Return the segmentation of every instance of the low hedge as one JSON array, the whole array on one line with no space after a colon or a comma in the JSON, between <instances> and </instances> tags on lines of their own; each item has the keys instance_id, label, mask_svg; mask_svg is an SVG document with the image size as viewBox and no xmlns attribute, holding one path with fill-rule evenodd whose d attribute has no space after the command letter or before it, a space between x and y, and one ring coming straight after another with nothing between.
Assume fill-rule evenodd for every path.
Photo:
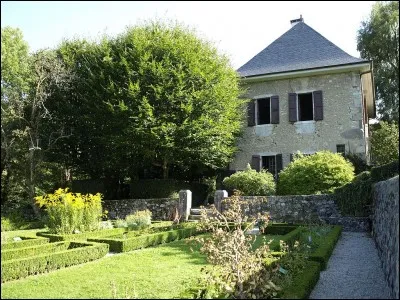
<instances>
[{"instance_id":1,"label":"low hedge","mask_svg":"<svg viewBox=\"0 0 400 300\"><path fill-rule=\"evenodd\" d=\"M298 228L298 226L290 225L284 225L280 226L276 225L270 226L272 225L268 225L264 230L264 234L279 235L285 235L294 230L297 228Z\"/></svg>"},{"instance_id":2,"label":"low hedge","mask_svg":"<svg viewBox=\"0 0 400 300\"><path fill-rule=\"evenodd\" d=\"M272 251L280 251L280 240L281 240L290 246L292 246L297 239L298 241L301 232L305 229L301 227L296 227L295 229L286 234L279 240L274 240L269 246Z\"/></svg>"},{"instance_id":3,"label":"low hedge","mask_svg":"<svg viewBox=\"0 0 400 300\"><path fill-rule=\"evenodd\" d=\"M138 249L157 245L163 243L167 243L172 241L186 238L194 235L200 233L195 227L191 228L188 228L169 231L145 235L129 238L124 239L111 236L106 238L91 238L87 240L89 241L101 243L105 243L109 244L109 248L111 252L125 252Z\"/></svg>"},{"instance_id":4,"label":"low hedge","mask_svg":"<svg viewBox=\"0 0 400 300\"><path fill-rule=\"evenodd\" d=\"M61 251L68 249L69 244L65 242L57 242L55 243L49 243L36 246L4 250L1 251L1 261L9 260L14 259L18 259L27 257L32 256Z\"/></svg>"},{"instance_id":5,"label":"low hedge","mask_svg":"<svg viewBox=\"0 0 400 300\"><path fill-rule=\"evenodd\" d=\"M40 245L44 244L49 243L49 238L43 238L25 237L21 237L23 236L19 237L23 240L19 241L8 242L1 244L2 251L3 250L14 249Z\"/></svg>"},{"instance_id":6,"label":"low hedge","mask_svg":"<svg viewBox=\"0 0 400 300\"><path fill-rule=\"evenodd\" d=\"M338 225L335 225L331 231L329 232L325 238L324 243L319 246L309 257L310 260L318 262L321 264L321 270L325 270L328 262L333 250L334 249L337 242L340 237L342 230L342 226Z\"/></svg>"},{"instance_id":7,"label":"low hedge","mask_svg":"<svg viewBox=\"0 0 400 300\"><path fill-rule=\"evenodd\" d=\"M64 235L58 234L53 234L46 232L38 232L37 235L39 236L46 237L50 239L50 242L67 241L87 240L89 238L108 236L119 234L121 234L127 230L124 228L113 228L111 229L107 229L99 230L91 232L87 232L75 234L68 234Z\"/></svg>"},{"instance_id":8,"label":"low hedge","mask_svg":"<svg viewBox=\"0 0 400 300\"><path fill-rule=\"evenodd\" d=\"M319 279L320 275L321 268L321 264L317 262L313 261L308 261L306 268L302 272L298 274L290 285L284 289L282 294L279 298L288 299L306 299L308 298Z\"/></svg>"},{"instance_id":9,"label":"low hedge","mask_svg":"<svg viewBox=\"0 0 400 300\"><path fill-rule=\"evenodd\" d=\"M40 255L27 258L9 260L7 261L1 262L1 278L2 282L23 278L32 275L46 272L66 267L91 261L103 257L108 253L109 248L108 244L87 243L69 242L69 247L74 249Z\"/></svg>"}]
</instances>

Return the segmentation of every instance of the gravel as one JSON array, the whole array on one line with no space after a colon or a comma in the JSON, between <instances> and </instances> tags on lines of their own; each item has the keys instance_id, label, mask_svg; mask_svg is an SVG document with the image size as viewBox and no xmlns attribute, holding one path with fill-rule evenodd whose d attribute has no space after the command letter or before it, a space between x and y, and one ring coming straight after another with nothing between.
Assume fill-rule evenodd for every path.
<instances>
[{"instance_id":1,"label":"gravel","mask_svg":"<svg viewBox=\"0 0 400 300\"><path fill-rule=\"evenodd\" d=\"M375 245L373 240L367 233L359 232L343 232L329 260L326 270L321 272L319 281L310 295L309 299L390 299L390 295L388 286L384 279L384 275Z\"/></svg>"}]
</instances>

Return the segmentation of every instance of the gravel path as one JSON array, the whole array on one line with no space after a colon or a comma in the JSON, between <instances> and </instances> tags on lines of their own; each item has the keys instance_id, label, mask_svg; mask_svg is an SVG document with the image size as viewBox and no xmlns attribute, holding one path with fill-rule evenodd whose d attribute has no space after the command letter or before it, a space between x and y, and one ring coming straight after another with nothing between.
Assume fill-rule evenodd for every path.
<instances>
[{"instance_id":1,"label":"gravel path","mask_svg":"<svg viewBox=\"0 0 400 300\"><path fill-rule=\"evenodd\" d=\"M309 298L312 299L390 299L389 289L384 279L384 275L375 245L373 239L365 233L355 232L343 232L331 256L326 269L320 273L320 278Z\"/></svg>"}]
</instances>

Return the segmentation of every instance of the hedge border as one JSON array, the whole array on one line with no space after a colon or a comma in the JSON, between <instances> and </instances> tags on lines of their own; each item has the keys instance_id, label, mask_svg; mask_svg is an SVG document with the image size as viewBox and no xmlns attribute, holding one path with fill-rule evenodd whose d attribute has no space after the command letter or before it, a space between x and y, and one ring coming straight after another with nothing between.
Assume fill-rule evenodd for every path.
<instances>
[{"instance_id":1,"label":"hedge border","mask_svg":"<svg viewBox=\"0 0 400 300\"><path fill-rule=\"evenodd\" d=\"M330 257L341 235L342 230L342 226L338 225L334 225L332 230L329 232L325 238L324 243L319 246L309 257L309 260L316 261L320 263L322 268L320 269L325 270Z\"/></svg>"},{"instance_id":2,"label":"hedge border","mask_svg":"<svg viewBox=\"0 0 400 300\"><path fill-rule=\"evenodd\" d=\"M286 234L279 240L274 240L269 246L272 251L280 251L280 240L281 240L286 243L286 244L291 245L295 242L296 239L299 239L300 234L304 229L303 227L299 226L293 230Z\"/></svg>"},{"instance_id":3,"label":"hedge border","mask_svg":"<svg viewBox=\"0 0 400 300\"><path fill-rule=\"evenodd\" d=\"M47 254L40 255L21 259L15 259L3 262L1 262L1 281L4 282L25 277L36 274L43 273L54 270L95 260L105 256L108 252L109 247L107 244L89 243L81 243L70 241L68 246L79 247L73 249Z\"/></svg>"},{"instance_id":4,"label":"hedge border","mask_svg":"<svg viewBox=\"0 0 400 300\"><path fill-rule=\"evenodd\" d=\"M51 250L57 249L55 250L62 251L67 249L69 245L64 242L65 241L62 242L48 243L40 245L28 247L19 248L4 250L1 251L1 261L5 261L15 259L19 259L37 255L45 254L54 252L56 252Z\"/></svg>"},{"instance_id":5,"label":"hedge border","mask_svg":"<svg viewBox=\"0 0 400 300\"><path fill-rule=\"evenodd\" d=\"M308 299L308 298L318 281L320 276L321 266L320 262L312 261L308 261L305 269L301 273L296 276L291 285L288 286L284 291L281 298L286 299Z\"/></svg>"},{"instance_id":6,"label":"hedge border","mask_svg":"<svg viewBox=\"0 0 400 300\"><path fill-rule=\"evenodd\" d=\"M180 229L145 235L126 239L107 237L109 238L92 238L88 239L88 241L100 243L107 243L110 248L110 252L125 252L157 245L162 243L166 243L185 238L201 233L201 231L198 231L195 227L191 228Z\"/></svg>"},{"instance_id":7,"label":"hedge border","mask_svg":"<svg viewBox=\"0 0 400 300\"><path fill-rule=\"evenodd\" d=\"M264 234L281 235L285 235L299 227L297 226L289 225L277 226L279 225L269 226L269 225L265 228L264 233Z\"/></svg>"},{"instance_id":8,"label":"hedge border","mask_svg":"<svg viewBox=\"0 0 400 300\"><path fill-rule=\"evenodd\" d=\"M110 229L106 229L89 232L87 232L76 234L69 234L65 235L57 234L53 234L46 232L38 232L37 235L39 236L46 237L50 239L50 242L67 241L71 241L86 240L89 238L96 237L109 236L119 234L124 232L127 230L124 228L114 228Z\"/></svg>"},{"instance_id":9,"label":"hedge border","mask_svg":"<svg viewBox=\"0 0 400 300\"><path fill-rule=\"evenodd\" d=\"M37 237L28 237L20 236L22 240L18 241L8 242L1 244L1 249L4 250L8 250L22 248L33 246L36 246L44 244L49 243L50 239L49 238Z\"/></svg>"}]
</instances>

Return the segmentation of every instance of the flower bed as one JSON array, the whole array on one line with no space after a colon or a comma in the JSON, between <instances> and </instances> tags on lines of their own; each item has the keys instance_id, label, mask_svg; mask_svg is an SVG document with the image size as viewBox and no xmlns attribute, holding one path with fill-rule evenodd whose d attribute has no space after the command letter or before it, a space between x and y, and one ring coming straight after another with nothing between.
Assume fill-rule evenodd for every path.
<instances>
[{"instance_id":1,"label":"flower bed","mask_svg":"<svg viewBox=\"0 0 400 300\"><path fill-rule=\"evenodd\" d=\"M64 235L60 234L53 234L46 232L38 232L37 235L39 236L46 237L50 239L50 242L67 241L78 241L76 240L84 241L90 238L106 236L121 234L127 230L124 228L113 228L111 229L106 229L89 232L73 234L68 234Z\"/></svg>"},{"instance_id":2,"label":"flower bed","mask_svg":"<svg viewBox=\"0 0 400 300\"><path fill-rule=\"evenodd\" d=\"M105 244L89 243L69 242L64 242L66 249L60 252L56 245L52 250L57 250L57 252L49 253L17 259L6 260L1 262L1 278L2 282L23 278L32 275L46 272L70 266L87 262L98 259L104 256L108 253L109 246Z\"/></svg>"},{"instance_id":3,"label":"flower bed","mask_svg":"<svg viewBox=\"0 0 400 300\"><path fill-rule=\"evenodd\" d=\"M186 238L200 233L194 226L192 227L180 229L161 232L151 234L135 235L135 232L130 232L123 234L115 235L103 238L89 238L88 241L96 242L101 243L105 243L109 244L111 252L125 252L157 245L163 243L167 243L172 241Z\"/></svg>"}]
</instances>

